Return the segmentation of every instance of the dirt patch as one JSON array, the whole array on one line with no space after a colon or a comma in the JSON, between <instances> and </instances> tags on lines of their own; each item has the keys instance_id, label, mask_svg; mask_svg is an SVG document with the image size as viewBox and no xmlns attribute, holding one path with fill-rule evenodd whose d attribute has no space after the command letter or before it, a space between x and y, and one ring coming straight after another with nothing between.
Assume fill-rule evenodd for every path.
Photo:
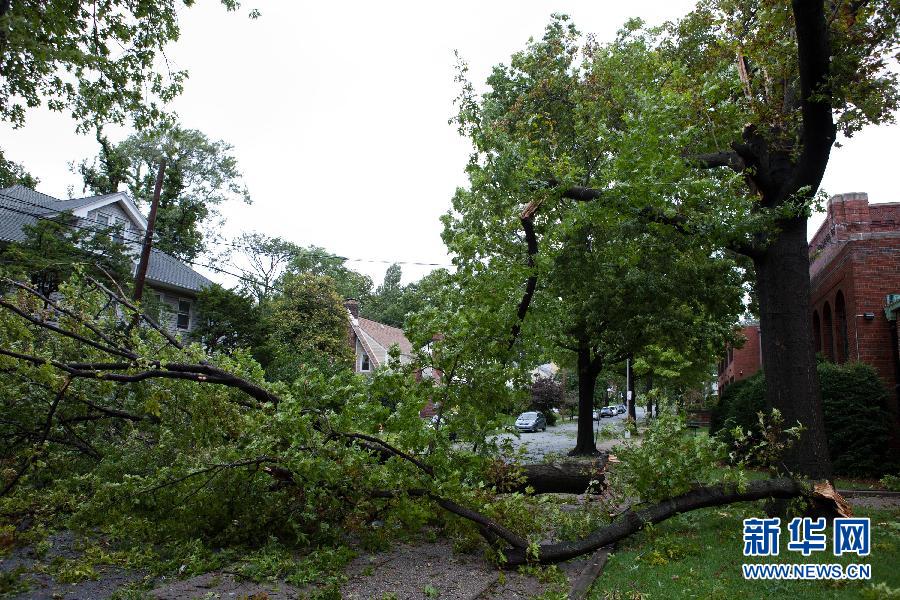
<instances>
[{"instance_id":1,"label":"dirt patch","mask_svg":"<svg viewBox=\"0 0 900 600\"><path fill-rule=\"evenodd\" d=\"M549 585L517 572L500 572L481 555L454 553L450 542L440 540L435 542L404 545L385 553L360 555L348 567L349 580L341 589L342 598L363 600L395 597L399 600L433 598L460 600L506 600L530 598L550 590ZM571 579L583 568L583 561L574 561L560 567Z\"/></svg>"}]
</instances>

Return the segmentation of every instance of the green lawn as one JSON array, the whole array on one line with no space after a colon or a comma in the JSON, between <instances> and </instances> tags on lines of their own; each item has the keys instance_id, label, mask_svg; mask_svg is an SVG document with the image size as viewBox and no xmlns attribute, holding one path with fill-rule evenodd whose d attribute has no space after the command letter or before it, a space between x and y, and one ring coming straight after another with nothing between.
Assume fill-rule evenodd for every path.
<instances>
[{"instance_id":1,"label":"green lawn","mask_svg":"<svg viewBox=\"0 0 900 600\"><path fill-rule=\"evenodd\" d=\"M781 556L768 559L742 557L742 518L764 516L759 504L747 504L697 511L671 519L624 541L610 558L604 572L595 584L589 597L596 600L692 598L738 600L753 598L776 600L835 598L900 598L900 509L884 510L858 509L854 515L872 518L872 551L869 557L844 556L836 559L831 553L831 529L828 530L828 549L805 558L800 553L787 550L787 526L782 524ZM780 563L859 563L872 565L872 580L867 582L834 581L747 581L742 578L741 563L764 562ZM881 584L894 588L894 595L871 589L872 584Z\"/></svg>"}]
</instances>

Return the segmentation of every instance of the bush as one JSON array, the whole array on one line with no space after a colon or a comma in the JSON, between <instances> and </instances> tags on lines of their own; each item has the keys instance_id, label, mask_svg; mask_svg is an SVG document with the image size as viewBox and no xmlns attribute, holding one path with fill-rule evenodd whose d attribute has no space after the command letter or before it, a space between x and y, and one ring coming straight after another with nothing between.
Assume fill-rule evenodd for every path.
<instances>
[{"instance_id":1,"label":"bush","mask_svg":"<svg viewBox=\"0 0 900 600\"><path fill-rule=\"evenodd\" d=\"M545 415L548 426L553 426L556 422L557 416L553 409L562 407L564 396L564 391L562 385L550 378L539 378L532 385L530 406L532 410L536 410L541 412Z\"/></svg>"},{"instance_id":2,"label":"bush","mask_svg":"<svg viewBox=\"0 0 900 600\"><path fill-rule=\"evenodd\" d=\"M729 430L736 426L740 426L747 431L753 429L758 423L757 413L766 410L765 397L765 381L761 372L746 379L738 381L726 387L718 403L712 413L710 430L712 434L722 430Z\"/></svg>"},{"instance_id":3,"label":"bush","mask_svg":"<svg viewBox=\"0 0 900 600\"><path fill-rule=\"evenodd\" d=\"M818 371L822 391L823 409L831 459L835 473L852 476L879 476L891 471L895 462L888 449L890 433L888 426L890 419L885 409L889 395L872 366L861 363L850 363L842 366L824 362L819 364Z\"/></svg>"},{"instance_id":4,"label":"bush","mask_svg":"<svg viewBox=\"0 0 900 600\"><path fill-rule=\"evenodd\" d=\"M892 471L897 465L889 450L889 417L885 409L889 395L872 367L862 363L850 363L843 366L823 361L818 366L827 439L834 472L841 475L854 476L879 476ZM765 399L765 380L761 372L751 377L727 387L714 410L711 431L723 430L727 439L729 429L739 426L746 430L757 430L758 412L767 410Z\"/></svg>"}]
</instances>

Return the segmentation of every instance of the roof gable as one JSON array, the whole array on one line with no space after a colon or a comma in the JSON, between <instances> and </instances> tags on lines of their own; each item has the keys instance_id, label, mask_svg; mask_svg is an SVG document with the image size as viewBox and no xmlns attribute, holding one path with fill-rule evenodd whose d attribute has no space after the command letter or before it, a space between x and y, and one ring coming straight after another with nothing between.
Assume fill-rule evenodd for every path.
<instances>
[{"instance_id":1,"label":"roof gable","mask_svg":"<svg viewBox=\"0 0 900 600\"><path fill-rule=\"evenodd\" d=\"M358 320L360 329L385 350L389 350L394 344L400 347L401 354L409 356L412 354L412 346L401 329L360 317Z\"/></svg>"},{"instance_id":2,"label":"roof gable","mask_svg":"<svg viewBox=\"0 0 900 600\"><path fill-rule=\"evenodd\" d=\"M19 242L25 240L24 225L32 225L40 219L48 219L63 212L71 211L76 216L86 218L89 212L107 205L117 204L142 230L146 231L146 221L140 213L131 197L125 192L65 200L59 200L21 185L16 185L8 188L0 189L0 241L9 242ZM174 257L157 249L153 249L148 267L147 278L148 284L169 288L180 291L197 292L211 285L211 281Z\"/></svg>"}]
</instances>

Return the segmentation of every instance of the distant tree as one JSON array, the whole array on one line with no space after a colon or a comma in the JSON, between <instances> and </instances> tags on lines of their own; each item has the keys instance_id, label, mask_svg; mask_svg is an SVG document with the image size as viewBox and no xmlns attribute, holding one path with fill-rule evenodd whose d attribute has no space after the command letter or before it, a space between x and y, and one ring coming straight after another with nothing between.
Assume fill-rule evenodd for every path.
<instances>
[{"instance_id":1,"label":"distant tree","mask_svg":"<svg viewBox=\"0 0 900 600\"><path fill-rule=\"evenodd\" d=\"M279 237L271 237L258 233L244 233L236 239L235 246L239 251L232 254L232 267L242 273L240 287L254 297L259 306L265 305L276 292L278 281L293 258L301 252L300 247Z\"/></svg>"},{"instance_id":2,"label":"distant tree","mask_svg":"<svg viewBox=\"0 0 900 600\"><path fill-rule=\"evenodd\" d=\"M352 365L353 354L349 344L349 325L346 310L331 277L306 273L294 274L289 273L284 277L281 292L272 300L270 313L266 316L270 321L270 342L273 347L270 372L275 378L293 380L292 376L304 363L333 368L346 368Z\"/></svg>"},{"instance_id":3,"label":"distant tree","mask_svg":"<svg viewBox=\"0 0 900 600\"><path fill-rule=\"evenodd\" d=\"M401 285L402 271L400 265L392 264L386 271L382 284L378 286L367 302L361 305L361 314L367 318L399 328L403 327L408 308L405 302L406 289Z\"/></svg>"},{"instance_id":4,"label":"distant tree","mask_svg":"<svg viewBox=\"0 0 900 600\"><path fill-rule=\"evenodd\" d=\"M337 293L343 298L354 298L360 301L361 305L367 304L372 292L373 284L371 278L346 267L346 259L331 253L324 249L316 246L310 246L306 248L300 248L292 258L287 270L291 273L300 274L323 275L330 277L334 283Z\"/></svg>"},{"instance_id":5,"label":"distant tree","mask_svg":"<svg viewBox=\"0 0 900 600\"><path fill-rule=\"evenodd\" d=\"M256 350L263 342L267 336L267 324L261 317L260 307L254 303L253 297L243 291L228 290L217 283L199 292L197 300L197 312L201 317L191 335L201 343L209 352L222 351L232 351L238 348Z\"/></svg>"},{"instance_id":6,"label":"distant tree","mask_svg":"<svg viewBox=\"0 0 900 600\"><path fill-rule=\"evenodd\" d=\"M564 404L564 398L565 396L563 386L552 378L542 377L535 380L531 387L531 393L530 408L541 412L545 415L548 425L555 425L556 419L556 414L553 409L561 409Z\"/></svg>"},{"instance_id":7,"label":"distant tree","mask_svg":"<svg viewBox=\"0 0 900 600\"><path fill-rule=\"evenodd\" d=\"M20 184L33 189L37 187L39 180L26 171L22 165L9 160L4 156L2 149L0 149L0 188L9 187Z\"/></svg>"},{"instance_id":8,"label":"distant tree","mask_svg":"<svg viewBox=\"0 0 900 600\"><path fill-rule=\"evenodd\" d=\"M214 141L198 130L184 128L177 124L165 121L149 129L131 135L119 144L111 143L100 128L96 130L101 150L97 159L82 161L77 169L83 179L85 189L97 194L106 194L126 189L140 205L146 207L152 197L159 162L164 157L167 163L156 224L158 235L155 247L181 259L192 260L208 249L207 242L217 239L222 219L218 209L225 201L236 200L250 203L249 193L243 183L232 146L223 141Z\"/></svg>"}]
</instances>

